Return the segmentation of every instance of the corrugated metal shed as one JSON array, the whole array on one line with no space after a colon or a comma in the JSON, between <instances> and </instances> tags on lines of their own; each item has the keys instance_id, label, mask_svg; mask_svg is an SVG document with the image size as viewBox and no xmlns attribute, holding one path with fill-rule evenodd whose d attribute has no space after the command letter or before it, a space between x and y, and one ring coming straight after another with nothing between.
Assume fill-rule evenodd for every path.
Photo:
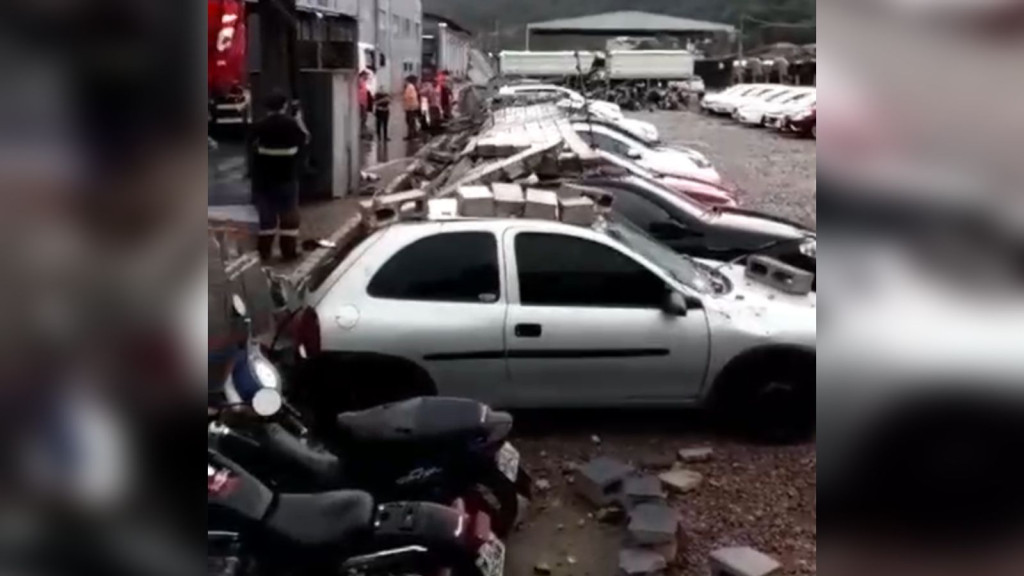
<instances>
[{"instance_id":1,"label":"corrugated metal shed","mask_svg":"<svg viewBox=\"0 0 1024 576\"><path fill-rule=\"evenodd\" d=\"M665 33L674 32L682 33L691 32L732 32L736 29L732 25L637 11L618 11L567 19L528 24L528 28L535 32L603 32L628 30L635 32Z\"/></svg>"}]
</instances>

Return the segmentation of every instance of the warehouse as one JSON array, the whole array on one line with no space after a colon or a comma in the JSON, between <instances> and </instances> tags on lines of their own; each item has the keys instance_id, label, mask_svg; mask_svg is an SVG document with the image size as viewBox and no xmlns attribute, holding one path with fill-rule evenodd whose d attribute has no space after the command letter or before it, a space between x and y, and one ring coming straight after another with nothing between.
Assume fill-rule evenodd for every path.
<instances>
[{"instance_id":1,"label":"warehouse","mask_svg":"<svg viewBox=\"0 0 1024 576\"><path fill-rule=\"evenodd\" d=\"M720 44L729 45L734 39L735 27L731 25L636 11L618 11L580 17L528 24L526 32L526 49L539 51L560 50L606 50L609 42L623 37L648 38L659 43L661 48L693 49L697 47L707 47L705 51L710 52Z\"/></svg>"},{"instance_id":2,"label":"warehouse","mask_svg":"<svg viewBox=\"0 0 1024 576\"><path fill-rule=\"evenodd\" d=\"M402 88L404 78L410 75L419 75L421 72L422 0L359 0L359 43L378 47L376 64L378 88L396 95Z\"/></svg>"},{"instance_id":3,"label":"warehouse","mask_svg":"<svg viewBox=\"0 0 1024 576\"><path fill-rule=\"evenodd\" d=\"M436 14L426 13L422 16L424 21L423 38L423 70L448 70L453 78L462 79L467 76L473 37L467 29L452 20Z\"/></svg>"}]
</instances>

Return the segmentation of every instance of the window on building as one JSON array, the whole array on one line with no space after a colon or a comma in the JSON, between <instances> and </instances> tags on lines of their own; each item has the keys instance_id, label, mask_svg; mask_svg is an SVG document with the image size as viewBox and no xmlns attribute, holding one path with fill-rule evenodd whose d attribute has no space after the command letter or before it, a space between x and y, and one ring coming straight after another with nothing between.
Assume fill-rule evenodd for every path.
<instances>
[{"instance_id":1,"label":"window on building","mask_svg":"<svg viewBox=\"0 0 1024 576\"><path fill-rule=\"evenodd\" d=\"M421 31L421 26L420 22L416 21L414 26L415 36L416 38L420 38L422 36Z\"/></svg>"},{"instance_id":2,"label":"window on building","mask_svg":"<svg viewBox=\"0 0 1024 576\"><path fill-rule=\"evenodd\" d=\"M466 232L441 234L422 239L402 249L379 270L368 286L368 292L371 297L386 299L478 303L494 303L500 298L500 285L496 237L492 234L483 232Z\"/></svg>"},{"instance_id":3,"label":"window on building","mask_svg":"<svg viewBox=\"0 0 1024 576\"><path fill-rule=\"evenodd\" d=\"M515 243L521 303L528 306L596 307L617 308L658 308L663 300L667 285L662 280L637 262L612 248L587 240L561 235L534 233L523 233L516 236Z\"/></svg>"},{"instance_id":4,"label":"window on building","mask_svg":"<svg viewBox=\"0 0 1024 576\"><path fill-rule=\"evenodd\" d=\"M393 14L391 19L392 27L392 34L394 37L398 37L400 32L400 19L398 15Z\"/></svg>"},{"instance_id":5,"label":"window on building","mask_svg":"<svg viewBox=\"0 0 1024 576\"><path fill-rule=\"evenodd\" d=\"M381 8L378 13L378 26L380 31L385 32L387 31L387 27L388 17L387 12Z\"/></svg>"},{"instance_id":6,"label":"window on building","mask_svg":"<svg viewBox=\"0 0 1024 576\"><path fill-rule=\"evenodd\" d=\"M406 37L412 37L412 23L411 19L405 18L403 20L403 35Z\"/></svg>"}]
</instances>

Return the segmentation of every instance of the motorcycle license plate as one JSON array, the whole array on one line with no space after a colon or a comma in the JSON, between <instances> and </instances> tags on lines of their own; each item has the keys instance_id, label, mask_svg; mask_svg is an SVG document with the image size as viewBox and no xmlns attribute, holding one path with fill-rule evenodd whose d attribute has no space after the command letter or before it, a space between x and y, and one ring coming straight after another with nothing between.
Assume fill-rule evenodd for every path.
<instances>
[{"instance_id":1,"label":"motorcycle license plate","mask_svg":"<svg viewBox=\"0 0 1024 576\"><path fill-rule=\"evenodd\" d=\"M509 443L505 443L496 456L496 462L499 469L510 481L515 482L518 476L520 461L520 453Z\"/></svg>"},{"instance_id":2,"label":"motorcycle license plate","mask_svg":"<svg viewBox=\"0 0 1024 576\"><path fill-rule=\"evenodd\" d=\"M503 576L506 550L504 543L492 536L479 550L476 565L483 576Z\"/></svg>"}]
</instances>

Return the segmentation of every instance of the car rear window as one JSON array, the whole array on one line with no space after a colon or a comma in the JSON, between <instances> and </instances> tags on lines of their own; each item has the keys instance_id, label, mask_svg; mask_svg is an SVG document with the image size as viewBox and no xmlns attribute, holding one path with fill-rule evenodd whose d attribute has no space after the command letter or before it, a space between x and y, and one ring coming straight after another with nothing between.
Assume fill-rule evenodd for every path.
<instances>
[{"instance_id":1,"label":"car rear window","mask_svg":"<svg viewBox=\"0 0 1024 576\"><path fill-rule=\"evenodd\" d=\"M440 234L421 239L401 249L385 263L372 279L367 290L370 296L383 299L478 303L495 303L500 297L500 285L496 239L493 234L485 232L460 232Z\"/></svg>"}]
</instances>

